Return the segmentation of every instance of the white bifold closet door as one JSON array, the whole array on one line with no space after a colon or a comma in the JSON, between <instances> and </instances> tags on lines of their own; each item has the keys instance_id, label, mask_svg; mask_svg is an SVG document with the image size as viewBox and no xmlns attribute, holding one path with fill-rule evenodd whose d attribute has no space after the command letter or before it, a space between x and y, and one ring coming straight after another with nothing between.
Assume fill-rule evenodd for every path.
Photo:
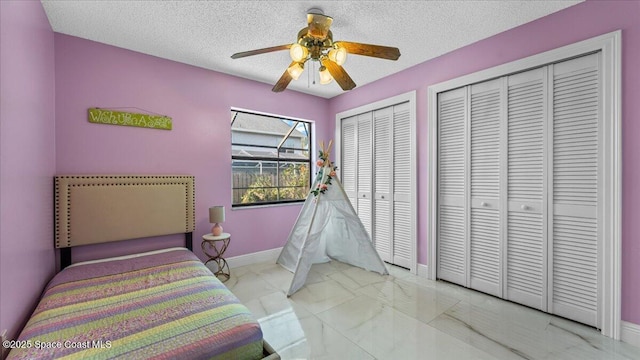
<instances>
[{"instance_id":1,"label":"white bifold closet door","mask_svg":"<svg viewBox=\"0 0 640 360\"><path fill-rule=\"evenodd\" d=\"M500 231L501 223L501 173L501 139L503 135L501 128L501 106L504 99L501 87L501 79L494 80L470 86L470 163L471 195L470 200L469 287L497 296L502 296L501 281L501 235Z\"/></svg>"},{"instance_id":2,"label":"white bifold closet door","mask_svg":"<svg viewBox=\"0 0 640 360\"><path fill-rule=\"evenodd\" d=\"M372 154L372 149L373 145L372 138L372 113L368 112L363 114L358 115L357 126L358 136L357 134L356 153L358 158L357 165L357 212L360 219L370 236L372 236L372 171L373 167Z\"/></svg>"},{"instance_id":3,"label":"white bifold closet door","mask_svg":"<svg viewBox=\"0 0 640 360\"><path fill-rule=\"evenodd\" d=\"M397 103L341 119L341 149L343 186L360 219L371 236L373 242L382 260L402 267L413 268L415 225L412 209L415 198L412 194L413 179L415 178L415 160L412 129L412 114L410 100Z\"/></svg>"},{"instance_id":4,"label":"white bifold closet door","mask_svg":"<svg viewBox=\"0 0 640 360\"><path fill-rule=\"evenodd\" d=\"M468 250L467 233L468 227L466 219L467 205L466 173L467 149L467 126L466 122L467 112L467 88L461 88L438 94L438 103L439 158L438 167L439 180L438 219L438 266L437 273L439 278L459 284L467 286L467 278Z\"/></svg>"},{"instance_id":5,"label":"white bifold closet door","mask_svg":"<svg viewBox=\"0 0 640 360\"><path fill-rule=\"evenodd\" d=\"M598 261L603 241L598 220L602 218L601 195L603 190L597 176L603 170L602 155L600 54L596 53L488 81L470 85L438 94L438 200L437 277L452 282L535 308L598 327L599 292Z\"/></svg>"},{"instance_id":6,"label":"white bifold closet door","mask_svg":"<svg viewBox=\"0 0 640 360\"><path fill-rule=\"evenodd\" d=\"M375 247L383 261L393 263L393 248L392 236L393 232L392 213L392 206L393 202L392 195L392 171L389 170L393 168L392 160L393 156L391 150L393 131L393 111L392 107L385 108L373 111L374 131L374 162L377 169L373 172L374 182L374 193L373 197L374 207L374 240Z\"/></svg>"},{"instance_id":7,"label":"white bifold closet door","mask_svg":"<svg viewBox=\"0 0 640 360\"><path fill-rule=\"evenodd\" d=\"M373 241L378 252L383 260L407 268L411 268L412 248L411 181L412 176L411 149L411 131L409 103L405 102L373 111L374 135L374 168L373 173L374 185L373 203L374 221Z\"/></svg>"},{"instance_id":8,"label":"white bifold closet door","mask_svg":"<svg viewBox=\"0 0 640 360\"><path fill-rule=\"evenodd\" d=\"M547 297L546 264L546 196L545 171L546 146L545 142L546 104L546 67L508 76L507 81L508 94L507 103L507 124L508 128L507 145L507 191L508 201L505 268L505 298L537 309L546 310Z\"/></svg>"},{"instance_id":9,"label":"white bifold closet door","mask_svg":"<svg viewBox=\"0 0 640 360\"><path fill-rule=\"evenodd\" d=\"M411 123L409 102L391 106L393 115L393 134L392 138L393 146L389 148L393 161L390 172L392 176L392 218L393 223L392 242L393 256L392 263L407 268L412 268L411 260L413 251L412 246L412 232L413 224L411 210L412 201L411 196L411 179L414 178L413 171L411 144ZM376 162L376 168L383 172L384 167Z\"/></svg>"},{"instance_id":10,"label":"white bifold closet door","mask_svg":"<svg viewBox=\"0 0 640 360\"><path fill-rule=\"evenodd\" d=\"M601 184L597 175L603 171L599 156L602 152L602 131L599 131L601 112L599 101L601 90L599 71L599 53L552 65L553 82L552 93L553 103L553 164L551 181L553 185L552 201L553 205L551 245L550 267L552 283L550 301L550 312L598 327L598 267L599 239L603 240L598 222L598 211L602 211L599 196Z\"/></svg>"},{"instance_id":11,"label":"white bifold closet door","mask_svg":"<svg viewBox=\"0 0 640 360\"><path fill-rule=\"evenodd\" d=\"M372 224L371 197L372 177L371 173L372 161L372 119L371 112L354 116L342 120L341 125L341 144L342 148L341 181L346 194L355 210L358 214L366 230L371 236L372 232L371 226Z\"/></svg>"}]
</instances>

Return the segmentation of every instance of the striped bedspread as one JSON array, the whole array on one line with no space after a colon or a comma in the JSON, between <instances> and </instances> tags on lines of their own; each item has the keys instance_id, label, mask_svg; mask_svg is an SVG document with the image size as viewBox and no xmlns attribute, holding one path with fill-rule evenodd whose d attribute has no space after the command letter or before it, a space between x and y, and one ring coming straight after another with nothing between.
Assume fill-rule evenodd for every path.
<instances>
[{"instance_id":1,"label":"striped bedspread","mask_svg":"<svg viewBox=\"0 0 640 360\"><path fill-rule=\"evenodd\" d=\"M129 359L253 359L262 357L263 345L261 329L251 313L202 263L194 254L187 250L177 250L121 260L73 266L62 271L50 281L38 306L24 329L10 354L9 359L93 358L98 359L118 358Z\"/></svg>"}]
</instances>

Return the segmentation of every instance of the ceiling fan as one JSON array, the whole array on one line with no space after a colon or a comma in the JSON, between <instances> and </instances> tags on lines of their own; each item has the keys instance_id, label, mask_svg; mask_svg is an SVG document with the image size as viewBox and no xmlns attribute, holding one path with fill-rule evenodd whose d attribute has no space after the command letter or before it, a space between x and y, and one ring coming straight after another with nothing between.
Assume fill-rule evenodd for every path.
<instances>
[{"instance_id":1,"label":"ceiling fan","mask_svg":"<svg viewBox=\"0 0 640 360\"><path fill-rule=\"evenodd\" d=\"M308 25L300 30L295 43L235 53L230 57L234 59L288 49L293 60L289 66L272 89L273 92L282 92L292 80L297 80L303 71L305 63L310 60L320 62L319 74L320 84L328 84L334 79L344 91L357 87L355 83L347 73L342 66L346 60L347 54L361 55L391 60L397 60L400 55L399 48L343 41L333 41L332 33L329 29L333 21L331 17L327 16L319 9L313 8L308 11L307 16Z\"/></svg>"}]
</instances>

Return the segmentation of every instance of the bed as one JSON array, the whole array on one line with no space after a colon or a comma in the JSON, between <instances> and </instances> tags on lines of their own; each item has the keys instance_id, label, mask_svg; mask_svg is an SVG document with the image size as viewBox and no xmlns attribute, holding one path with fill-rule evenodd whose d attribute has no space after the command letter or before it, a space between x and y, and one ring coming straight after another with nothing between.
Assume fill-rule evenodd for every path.
<instances>
[{"instance_id":1,"label":"bed","mask_svg":"<svg viewBox=\"0 0 640 360\"><path fill-rule=\"evenodd\" d=\"M194 208L194 180L192 176L142 176L94 175L90 176L56 176L55 184L56 247L61 249L61 270L48 284L36 309L22 331L7 359L93 358L152 359L280 359L262 337L260 326L248 309L232 294L190 250L195 223ZM184 233L187 248L172 248L120 257L71 264L71 248L75 246L170 234Z\"/></svg>"}]
</instances>

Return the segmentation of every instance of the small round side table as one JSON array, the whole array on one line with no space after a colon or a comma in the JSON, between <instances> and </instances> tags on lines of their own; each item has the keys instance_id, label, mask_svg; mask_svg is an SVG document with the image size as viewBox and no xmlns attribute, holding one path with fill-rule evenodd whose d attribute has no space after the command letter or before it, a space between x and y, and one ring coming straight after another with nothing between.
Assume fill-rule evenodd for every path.
<instances>
[{"instance_id":1,"label":"small round side table","mask_svg":"<svg viewBox=\"0 0 640 360\"><path fill-rule=\"evenodd\" d=\"M204 254L210 258L205 263L205 265L211 261L215 262L217 266L217 270L213 274L218 277L224 282L230 278L230 271L226 260L222 256L226 250L230 242L230 233L223 233L219 236L215 236L210 233L202 236L203 240L201 244Z\"/></svg>"}]
</instances>

